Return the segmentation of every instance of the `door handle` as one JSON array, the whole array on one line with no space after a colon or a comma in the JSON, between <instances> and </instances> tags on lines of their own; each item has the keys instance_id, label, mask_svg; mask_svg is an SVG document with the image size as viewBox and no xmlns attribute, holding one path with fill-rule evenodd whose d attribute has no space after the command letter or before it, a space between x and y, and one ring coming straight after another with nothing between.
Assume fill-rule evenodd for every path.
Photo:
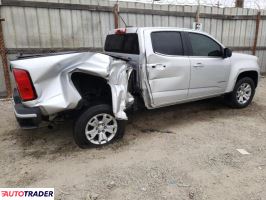
<instances>
[{"instance_id":1,"label":"door handle","mask_svg":"<svg viewBox=\"0 0 266 200\"><path fill-rule=\"evenodd\" d=\"M153 69L157 68L158 69L162 69L166 68L166 65L162 64L154 64L151 66Z\"/></svg>"},{"instance_id":2,"label":"door handle","mask_svg":"<svg viewBox=\"0 0 266 200\"><path fill-rule=\"evenodd\" d=\"M198 63L193 66L195 68L203 68L205 66L201 63Z\"/></svg>"}]
</instances>

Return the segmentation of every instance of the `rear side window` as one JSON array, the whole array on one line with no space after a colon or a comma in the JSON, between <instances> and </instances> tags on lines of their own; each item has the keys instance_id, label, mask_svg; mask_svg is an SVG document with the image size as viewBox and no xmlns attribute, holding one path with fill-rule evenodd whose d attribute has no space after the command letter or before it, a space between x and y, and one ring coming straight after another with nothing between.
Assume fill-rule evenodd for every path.
<instances>
[{"instance_id":1,"label":"rear side window","mask_svg":"<svg viewBox=\"0 0 266 200\"><path fill-rule=\"evenodd\" d=\"M138 35L135 33L130 33L126 34L117 34L107 35L105 45L105 51L110 52L122 53L129 54L139 54L139 48Z\"/></svg>"},{"instance_id":2,"label":"rear side window","mask_svg":"<svg viewBox=\"0 0 266 200\"><path fill-rule=\"evenodd\" d=\"M181 35L179 32L169 31L162 31L158 32L153 32L151 33L151 37L153 49L155 53L159 53L167 55L184 55L183 47L182 42Z\"/></svg>"},{"instance_id":3,"label":"rear side window","mask_svg":"<svg viewBox=\"0 0 266 200\"><path fill-rule=\"evenodd\" d=\"M195 33L189 33L189 36L191 43L193 54L193 56L200 56L217 57L221 57L223 53L222 52L221 46L215 41L212 39L204 35Z\"/></svg>"}]
</instances>

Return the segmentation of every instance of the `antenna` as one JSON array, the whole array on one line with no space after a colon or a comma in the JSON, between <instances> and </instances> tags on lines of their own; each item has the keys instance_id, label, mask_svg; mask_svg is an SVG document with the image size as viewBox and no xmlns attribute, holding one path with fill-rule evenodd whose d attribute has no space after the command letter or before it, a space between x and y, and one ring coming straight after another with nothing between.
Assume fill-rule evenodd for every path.
<instances>
[{"instance_id":1,"label":"antenna","mask_svg":"<svg viewBox=\"0 0 266 200\"><path fill-rule=\"evenodd\" d=\"M129 27L131 27L127 25L123 18L118 11L118 15L124 24L126 28Z\"/></svg>"},{"instance_id":2,"label":"antenna","mask_svg":"<svg viewBox=\"0 0 266 200\"><path fill-rule=\"evenodd\" d=\"M119 0L117 0L116 3L116 7L115 12L118 17L119 15L119 17L122 21L126 28L129 27L123 18L120 14L119 9Z\"/></svg>"}]
</instances>

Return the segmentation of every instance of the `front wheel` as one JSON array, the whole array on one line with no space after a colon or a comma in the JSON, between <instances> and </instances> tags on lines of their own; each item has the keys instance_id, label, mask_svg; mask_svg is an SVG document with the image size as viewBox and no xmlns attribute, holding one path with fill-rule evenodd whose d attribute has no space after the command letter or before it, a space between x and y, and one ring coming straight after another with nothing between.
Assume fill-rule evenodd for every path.
<instances>
[{"instance_id":1,"label":"front wheel","mask_svg":"<svg viewBox=\"0 0 266 200\"><path fill-rule=\"evenodd\" d=\"M237 82L232 93L228 94L226 97L227 101L231 107L238 108L244 108L248 106L251 102L254 96L255 92L255 86L254 82L251 78L247 77L244 77L237 81Z\"/></svg>"},{"instance_id":2,"label":"front wheel","mask_svg":"<svg viewBox=\"0 0 266 200\"><path fill-rule=\"evenodd\" d=\"M124 133L124 129L125 125L124 121L118 120L115 118L112 112L111 106L104 104L98 105L88 108L77 120L74 126L74 139L76 143L79 147L84 148L91 146L102 146L110 143L117 139L122 137Z\"/></svg>"}]
</instances>

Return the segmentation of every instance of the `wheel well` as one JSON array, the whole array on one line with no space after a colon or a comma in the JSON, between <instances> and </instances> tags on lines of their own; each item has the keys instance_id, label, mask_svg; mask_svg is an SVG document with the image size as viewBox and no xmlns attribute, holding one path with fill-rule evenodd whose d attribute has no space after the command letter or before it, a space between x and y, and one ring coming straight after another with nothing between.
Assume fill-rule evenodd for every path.
<instances>
[{"instance_id":1,"label":"wheel well","mask_svg":"<svg viewBox=\"0 0 266 200\"><path fill-rule=\"evenodd\" d=\"M237 79L237 81L241 79L242 78L247 77L251 78L254 82L255 83L255 87L257 87L258 81L258 73L255 71L248 71L240 73Z\"/></svg>"},{"instance_id":2,"label":"wheel well","mask_svg":"<svg viewBox=\"0 0 266 200\"><path fill-rule=\"evenodd\" d=\"M137 77L136 70L133 70L131 73L131 74L128 81L128 90L132 95L136 95L136 94L138 91L139 90L137 84Z\"/></svg>"},{"instance_id":3,"label":"wheel well","mask_svg":"<svg viewBox=\"0 0 266 200\"><path fill-rule=\"evenodd\" d=\"M112 105L112 96L111 89L106 80L100 77L94 76L92 75L79 72L76 72L71 75L71 79L74 85L78 91L82 98L88 105L93 105L99 103L105 103L111 105Z\"/></svg>"}]
</instances>

